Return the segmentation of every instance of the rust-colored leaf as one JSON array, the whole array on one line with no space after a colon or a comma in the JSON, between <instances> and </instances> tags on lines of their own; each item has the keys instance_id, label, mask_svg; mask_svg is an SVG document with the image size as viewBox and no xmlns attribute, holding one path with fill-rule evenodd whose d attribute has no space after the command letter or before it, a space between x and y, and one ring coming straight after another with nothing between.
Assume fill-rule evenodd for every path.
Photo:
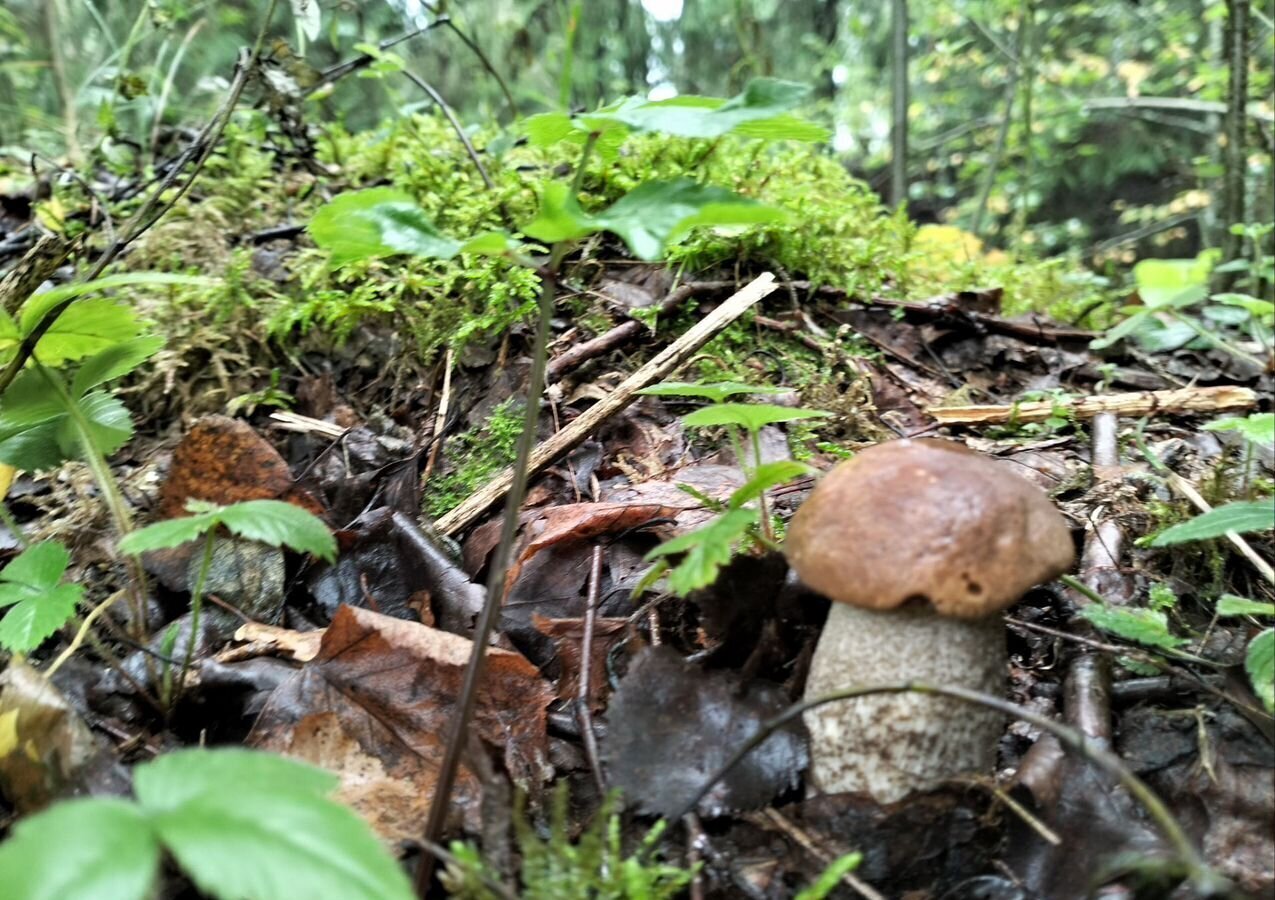
<instances>
[{"instance_id":1,"label":"rust-colored leaf","mask_svg":"<svg viewBox=\"0 0 1275 900\"><path fill-rule=\"evenodd\" d=\"M325 633L318 656L273 693L248 739L251 744L330 768L341 777L340 797L353 805L388 841L417 836L431 799L472 642L465 638L416 623L342 605ZM505 765L516 783L532 789L552 774L547 758L546 709L554 694L534 666L518 653L489 647L485 676L479 689L471 734L502 750ZM453 797L453 814L468 827L476 827L481 784L471 769L462 766Z\"/></svg>"},{"instance_id":2,"label":"rust-colored leaf","mask_svg":"<svg viewBox=\"0 0 1275 900\"><path fill-rule=\"evenodd\" d=\"M516 581L525 563L544 549L562 543L586 541L607 534L616 534L645 524L653 520L675 516L681 509L656 503L578 503L538 509L524 520L525 542L518 556L509 569L505 584L506 593Z\"/></svg>"},{"instance_id":3,"label":"rust-colored leaf","mask_svg":"<svg viewBox=\"0 0 1275 900\"><path fill-rule=\"evenodd\" d=\"M188 515L185 506L190 498L224 505L256 499L278 499L293 503L317 515L323 516L323 505L308 492L296 486L286 463L277 451L245 422L220 415L203 417L193 426L174 450L169 472L161 488L156 513L160 520ZM185 590L187 571L194 544L190 542L180 547L146 553L145 566L172 590Z\"/></svg>"},{"instance_id":4,"label":"rust-colored leaf","mask_svg":"<svg viewBox=\"0 0 1275 900\"><path fill-rule=\"evenodd\" d=\"M174 450L170 471L161 490L158 514L160 518L175 518L185 515L186 500L193 498L223 505L255 499L280 499L292 502L318 515L323 513L321 505L306 492L294 489L293 479L286 463L277 451L245 422L220 415L203 417L194 425Z\"/></svg>"}]
</instances>

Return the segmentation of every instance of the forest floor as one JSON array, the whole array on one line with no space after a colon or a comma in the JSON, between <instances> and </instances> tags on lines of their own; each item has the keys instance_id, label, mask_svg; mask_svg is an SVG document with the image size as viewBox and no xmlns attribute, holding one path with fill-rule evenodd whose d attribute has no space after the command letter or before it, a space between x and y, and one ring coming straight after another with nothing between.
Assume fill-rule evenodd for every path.
<instances>
[{"instance_id":1,"label":"forest floor","mask_svg":"<svg viewBox=\"0 0 1275 900\"><path fill-rule=\"evenodd\" d=\"M612 240L586 243L570 258L559 291L538 440L591 423L541 465L530 483L471 745L454 792L448 835L476 843L490 876L511 885L536 839L520 822L539 822L550 852L584 832L612 788L623 787L622 844L635 847L657 817L675 814L758 726L798 700L828 604L792 580L782 554L745 539L712 582L680 596L647 576L652 548L710 523L749 476L725 430L682 422L704 399L627 393L660 381L742 382L759 390L735 398L819 410L828 417L761 427L757 444L765 461L799 460L819 471L882 441L920 437L961 443L1042 489L1064 514L1076 540L1078 588L1055 582L1034 588L1003 615L1011 659L1005 696L1020 708L1080 730L1149 786L1209 865L1254 898L1275 890L1275 728L1244 669L1261 617L1217 615L1221 595L1269 601L1270 542L1216 539L1156 548L1143 539L1201 513L1201 504L1260 498L1272 475L1271 446L1208 423L1269 409L1272 371L1216 346L1090 348L1102 333L1025 309L1003 279L963 264L952 290L935 271L908 292L860 289L802 266L741 254L696 266L640 263ZM127 792L131 767L182 746L244 744L308 760L341 776L341 793L392 847L412 858L428 810L484 581L501 526L499 480L512 458L530 366L524 296L462 343L445 340L469 320L426 320L412 310L414 277L439 305L447 278L387 262L357 275L381 294L316 271L317 251L280 197L290 177L265 168L279 194L241 197L242 217L217 206L215 181L181 205L178 226L157 229L126 261L131 270L158 266L217 279L219 294L143 289L139 304L171 343L125 393L138 434L108 461L133 515L142 523L185 514L185 500L283 499L319 514L338 537L335 563L228 538L217 545L205 586L210 600L177 694L159 682L190 636L189 596L199 557L190 547L147 557L147 647L105 615L98 636L57 667L45 741L75 748L32 784L0 757L0 828L61 795ZM1031 721L1007 716L994 771L881 805L862 795L811 795L802 776L811 750L795 724L730 774L657 844L664 863L697 867L689 896L790 898L846 853L863 857L830 886L831 897L1087 897L1096 882L1118 885L1103 896L1164 896L1184 874L1173 836L1094 754L1069 752ZM62 540L89 610L127 583L102 495L84 463L18 475L5 500L26 540ZM625 381L768 269L775 284L643 386ZM36 207L13 189L0 218L0 268L26 252ZM768 493L781 529L817 480L806 475ZM77 629L71 624L26 657L37 670L63 655ZM448 275L461 308L492 284L473 272ZM0 711L20 703L14 661L0 677ZM472 897L487 890L452 861L452 886ZM624 400L595 424L587 415L620 389ZM566 785L567 807L553 818L556 785ZM6 528L5 553L23 546Z\"/></svg>"}]
</instances>

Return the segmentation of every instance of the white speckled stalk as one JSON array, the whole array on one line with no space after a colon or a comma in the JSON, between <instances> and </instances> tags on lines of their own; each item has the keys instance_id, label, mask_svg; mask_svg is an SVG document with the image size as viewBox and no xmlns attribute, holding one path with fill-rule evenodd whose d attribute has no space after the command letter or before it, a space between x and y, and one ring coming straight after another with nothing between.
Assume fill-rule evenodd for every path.
<instances>
[{"instance_id":1,"label":"white speckled stalk","mask_svg":"<svg viewBox=\"0 0 1275 900\"><path fill-rule=\"evenodd\" d=\"M868 696L826 704L804 714L811 739L811 786L823 793L861 792L882 803L892 802L954 776L991 773L1004 723L999 713L951 699L907 693ZM804 697L808 700L843 688L914 681L961 686L1000 696L1005 689L1007 655L1003 624L998 614L980 620L959 620L938 616L928 604L915 603L891 611L866 610L834 602L813 658Z\"/></svg>"}]
</instances>

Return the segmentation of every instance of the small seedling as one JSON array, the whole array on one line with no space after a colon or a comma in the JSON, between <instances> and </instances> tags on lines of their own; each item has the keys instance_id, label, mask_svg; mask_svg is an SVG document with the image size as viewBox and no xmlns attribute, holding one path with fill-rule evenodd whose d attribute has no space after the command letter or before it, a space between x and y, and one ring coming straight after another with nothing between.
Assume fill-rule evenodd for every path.
<instances>
[{"instance_id":1,"label":"small seedling","mask_svg":"<svg viewBox=\"0 0 1275 900\"><path fill-rule=\"evenodd\" d=\"M15 653L29 653L70 619L83 595L83 587L76 584L63 584L62 579L69 562L69 554L64 546L55 542L45 542L29 547L0 570L0 608L9 607L0 623L0 647Z\"/></svg>"},{"instance_id":2,"label":"small seedling","mask_svg":"<svg viewBox=\"0 0 1275 900\"><path fill-rule=\"evenodd\" d=\"M814 471L803 463L789 460L761 463L760 432L766 425L828 416L827 412L771 405L724 402L730 397L742 394L779 393L779 388L751 386L733 381L708 384L666 383L645 389L639 393L657 396L707 399L712 403L681 418L688 427L725 427L740 465L748 480L731 495L720 515L701 528L667 541L648 553L647 560L660 560L638 587L639 592L667 571L670 589L680 596L711 584L742 543L755 533L760 543L773 544L773 534L765 503L766 490ZM752 451L751 464L740 439L740 431L747 434ZM683 554L676 566L670 566L666 557Z\"/></svg>"},{"instance_id":3,"label":"small seedling","mask_svg":"<svg viewBox=\"0 0 1275 900\"><path fill-rule=\"evenodd\" d=\"M150 551L174 548L203 536L204 543L200 567L191 591L191 628L181 672L183 677L190 663L198 637L204 586L211 567L217 534L222 527L233 535L272 546L283 546L330 561L336 557L336 542L327 526L314 515L297 506L277 500L255 500L224 506L191 499L185 507L193 515L158 522L126 535L119 543L120 552L137 555Z\"/></svg>"}]
</instances>

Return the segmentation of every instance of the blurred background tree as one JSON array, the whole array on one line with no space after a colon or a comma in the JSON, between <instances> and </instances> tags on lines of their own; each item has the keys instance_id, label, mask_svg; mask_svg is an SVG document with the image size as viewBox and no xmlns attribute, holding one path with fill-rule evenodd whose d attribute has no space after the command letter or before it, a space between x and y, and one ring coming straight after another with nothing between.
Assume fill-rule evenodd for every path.
<instances>
[{"instance_id":1,"label":"blurred background tree","mask_svg":"<svg viewBox=\"0 0 1275 900\"><path fill-rule=\"evenodd\" d=\"M1141 256L1191 256L1204 246L1222 245L1238 208L1249 223L1271 221L1273 124L1272 81L1275 0L938 0L910 5L907 191L914 219L960 226L988 244L1046 255L1072 251L1100 269ZM486 75L466 41L472 42L504 77L519 114L569 106L587 109L631 93L732 95L755 75L778 76L815 85L814 115L834 131L830 153L884 194L890 185L891 4L822 0L469 0L322 0L322 33L304 47L284 2L271 32L282 42L273 51L303 83L306 65L318 71L358 55L357 47L428 29L393 48L411 71L435 87L467 127L510 123L513 118L500 83ZM0 9L0 166L25 167L33 153L74 164L115 156L149 166L164 157L167 137L206 118L224 95L239 48L249 42L265 4L234 0L9 0ZM429 98L404 78L348 78L332 92L313 94L306 121L370 129L394 114L430 107ZM1241 121L1227 128L1228 87L1236 64L1246 74ZM1228 28L1228 11L1242 7L1248 19L1238 47ZM1243 185L1241 206L1224 205L1228 176Z\"/></svg>"}]
</instances>

